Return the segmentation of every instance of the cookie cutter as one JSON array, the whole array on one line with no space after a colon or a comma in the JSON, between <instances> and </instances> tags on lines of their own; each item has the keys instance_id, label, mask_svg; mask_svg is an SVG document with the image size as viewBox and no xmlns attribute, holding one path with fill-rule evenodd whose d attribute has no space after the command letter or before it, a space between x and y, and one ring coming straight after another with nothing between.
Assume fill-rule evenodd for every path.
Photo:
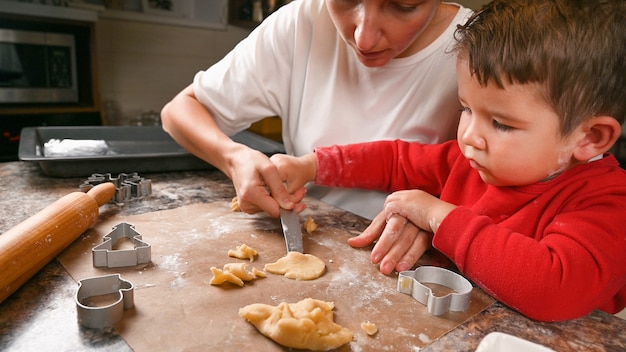
<instances>
[{"instance_id":1,"label":"cookie cutter","mask_svg":"<svg viewBox=\"0 0 626 352\"><path fill-rule=\"evenodd\" d=\"M133 266L151 262L151 245L141 240L142 236L135 230L134 225L124 222L112 227L112 231L103 237L103 243L92 248L93 267L104 267L111 268ZM114 250L113 247L121 238L127 238L131 240L134 246L134 249L126 249Z\"/></svg>"},{"instance_id":2,"label":"cookie cutter","mask_svg":"<svg viewBox=\"0 0 626 352\"><path fill-rule=\"evenodd\" d=\"M119 274L112 274L103 276L89 278L78 281L79 286L75 296L77 311L77 316L79 324L85 327L98 329L110 327L122 319L125 310L134 307L134 289L133 284L129 281L122 279ZM89 305L89 299L106 295L114 295L115 301L109 304L100 306Z\"/></svg>"},{"instance_id":3,"label":"cookie cutter","mask_svg":"<svg viewBox=\"0 0 626 352\"><path fill-rule=\"evenodd\" d=\"M469 307L471 292L473 288L471 283L464 277L454 272L443 268L432 266L422 266L412 271L404 271L399 274L397 286L397 290L402 293L410 295L421 303L427 306L428 311L431 315L438 316L451 311L463 312ZM424 283L430 283L442 285L455 291L442 296L435 296L431 288L424 285Z\"/></svg>"},{"instance_id":4,"label":"cookie cutter","mask_svg":"<svg viewBox=\"0 0 626 352\"><path fill-rule=\"evenodd\" d=\"M100 173L93 174L79 186L80 191L86 192L95 186L102 183L111 182L115 184L116 188L116 193L111 201L118 204L122 204L135 198L140 198L148 196L152 193L152 187L151 180L142 178L136 173L120 173L116 178L110 173L98 174Z\"/></svg>"}]
</instances>

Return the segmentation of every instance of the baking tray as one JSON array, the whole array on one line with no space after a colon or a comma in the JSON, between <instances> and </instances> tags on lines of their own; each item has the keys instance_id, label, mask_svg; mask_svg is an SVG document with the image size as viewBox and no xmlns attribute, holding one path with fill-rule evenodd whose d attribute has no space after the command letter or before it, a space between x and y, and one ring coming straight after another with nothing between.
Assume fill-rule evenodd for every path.
<instances>
[{"instance_id":1,"label":"baking tray","mask_svg":"<svg viewBox=\"0 0 626 352\"><path fill-rule=\"evenodd\" d=\"M211 165L192 155L179 145L159 126L57 126L53 127L28 127L21 130L18 156L21 161L37 162L45 175L56 177L80 177L89 176L95 173L114 173L184 171L214 169ZM46 143L53 141L65 141L77 142L88 142L97 141L99 149L91 155L77 155L58 153L46 155ZM247 145L268 155L284 152L284 145L245 130L232 137L236 141Z\"/></svg>"}]
</instances>

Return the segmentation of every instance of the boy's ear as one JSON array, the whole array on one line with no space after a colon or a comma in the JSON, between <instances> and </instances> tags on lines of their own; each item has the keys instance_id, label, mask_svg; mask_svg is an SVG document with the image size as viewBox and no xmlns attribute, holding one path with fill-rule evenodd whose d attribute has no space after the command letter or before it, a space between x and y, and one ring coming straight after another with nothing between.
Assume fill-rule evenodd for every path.
<instances>
[{"instance_id":1,"label":"boy's ear","mask_svg":"<svg viewBox=\"0 0 626 352\"><path fill-rule=\"evenodd\" d=\"M615 118L608 116L597 116L586 121L581 125L583 138L579 140L573 156L578 160L583 161L587 161L610 150L621 134L621 125Z\"/></svg>"}]
</instances>

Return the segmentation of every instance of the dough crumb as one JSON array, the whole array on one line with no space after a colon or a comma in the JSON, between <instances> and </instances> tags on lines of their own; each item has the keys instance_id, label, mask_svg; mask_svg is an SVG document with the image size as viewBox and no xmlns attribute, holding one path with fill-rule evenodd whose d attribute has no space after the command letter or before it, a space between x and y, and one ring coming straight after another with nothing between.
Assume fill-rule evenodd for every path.
<instances>
[{"instance_id":1,"label":"dough crumb","mask_svg":"<svg viewBox=\"0 0 626 352\"><path fill-rule=\"evenodd\" d=\"M313 232L317 230L318 225L315 222L312 217L310 217L306 219L303 224L304 229L308 234L312 234Z\"/></svg>"},{"instance_id":2,"label":"dough crumb","mask_svg":"<svg viewBox=\"0 0 626 352\"><path fill-rule=\"evenodd\" d=\"M211 285L220 285L227 282L243 287L244 285L244 281L251 281L260 278L266 277L265 273L253 267L252 271L247 271L246 269L247 263L226 263L222 269L215 267L210 268L213 274L213 277L210 282Z\"/></svg>"},{"instance_id":3,"label":"dough crumb","mask_svg":"<svg viewBox=\"0 0 626 352\"><path fill-rule=\"evenodd\" d=\"M378 332L378 330L377 326L369 321L366 321L361 323L361 328L370 336L372 336Z\"/></svg>"},{"instance_id":4,"label":"dough crumb","mask_svg":"<svg viewBox=\"0 0 626 352\"><path fill-rule=\"evenodd\" d=\"M255 326L262 334L270 338L277 343L290 348L324 351L335 349L351 341L353 336L350 330L335 323L333 315L334 303L310 298L306 298L296 303L281 302L277 307L259 303L248 305L239 309L239 315Z\"/></svg>"},{"instance_id":5,"label":"dough crumb","mask_svg":"<svg viewBox=\"0 0 626 352\"><path fill-rule=\"evenodd\" d=\"M265 264L264 269L266 271L274 274L283 275L288 278L299 280L311 280L319 278L325 271L325 265L322 260L315 256L291 251L284 257L280 258L277 262Z\"/></svg>"},{"instance_id":6,"label":"dough crumb","mask_svg":"<svg viewBox=\"0 0 626 352\"><path fill-rule=\"evenodd\" d=\"M243 245L237 246L235 250L230 250L229 249L228 254L230 257L234 257L240 259L249 259L251 263L252 262L256 259L255 258L258 254L258 252L245 244L241 244Z\"/></svg>"},{"instance_id":7,"label":"dough crumb","mask_svg":"<svg viewBox=\"0 0 626 352\"><path fill-rule=\"evenodd\" d=\"M232 211L235 212L240 212L242 211L240 207L239 206L238 199L236 195L231 201L230 206Z\"/></svg>"}]
</instances>

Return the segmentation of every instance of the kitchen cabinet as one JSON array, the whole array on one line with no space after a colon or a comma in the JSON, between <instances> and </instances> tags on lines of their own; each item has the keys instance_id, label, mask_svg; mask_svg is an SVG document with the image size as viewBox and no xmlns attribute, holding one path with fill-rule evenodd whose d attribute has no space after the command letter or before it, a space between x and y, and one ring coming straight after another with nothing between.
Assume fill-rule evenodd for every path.
<instances>
[{"instance_id":1,"label":"kitchen cabinet","mask_svg":"<svg viewBox=\"0 0 626 352\"><path fill-rule=\"evenodd\" d=\"M151 8L148 1L137 1L136 5L130 6L123 2L119 5L109 6L105 9L99 12L99 17L132 21L153 23L166 25L225 30L228 24L228 10L229 0L176 0L172 1L172 6L169 10L155 8Z\"/></svg>"},{"instance_id":2,"label":"kitchen cabinet","mask_svg":"<svg viewBox=\"0 0 626 352\"><path fill-rule=\"evenodd\" d=\"M262 20L268 16L274 11L283 5L291 1L292 0L229 0L228 15L228 20L229 24L246 28L253 28L260 24ZM260 13L256 13L259 11L260 9Z\"/></svg>"},{"instance_id":3,"label":"kitchen cabinet","mask_svg":"<svg viewBox=\"0 0 626 352\"><path fill-rule=\"evenodd\" d=\"M276 116L271 116L273 117L268 117L252 124L248 129L250 131L275 141L282 143L282 121L280 117Z\"/></svg>"}]
</instances>

